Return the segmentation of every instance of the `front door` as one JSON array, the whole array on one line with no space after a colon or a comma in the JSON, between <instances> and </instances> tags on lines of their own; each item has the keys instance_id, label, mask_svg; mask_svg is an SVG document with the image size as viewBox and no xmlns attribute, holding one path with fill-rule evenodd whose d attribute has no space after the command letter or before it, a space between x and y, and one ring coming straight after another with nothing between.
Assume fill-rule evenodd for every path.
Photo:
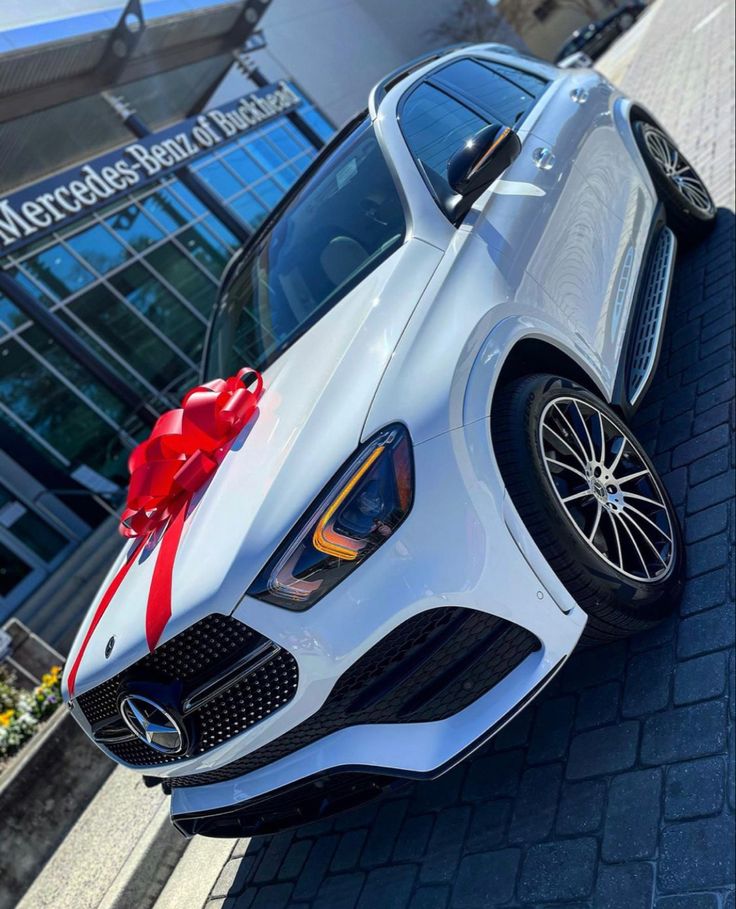
<instances>
[{"instance_id":1,"label":"front door","mask_svg":"<svg viewBox=\"0 0 736 909\"><path fill-rule=\"evenodd\" d=\"M566 182L560 216L548 229L547 260L538 264L538 278L549 280L551 262L556 262L558 279L549 288L558 305L573 312L578 329L591 345L602 372L619 358L635 287L634 277L638 274L654 209L654 200L644 187L641 172L619 132L612 113L613 88L588 70L570 76L532 126L528 144L542 180ZM548 152L552 155L546 175L544 160L538 160Z\"/></svg>"}]
</instances>

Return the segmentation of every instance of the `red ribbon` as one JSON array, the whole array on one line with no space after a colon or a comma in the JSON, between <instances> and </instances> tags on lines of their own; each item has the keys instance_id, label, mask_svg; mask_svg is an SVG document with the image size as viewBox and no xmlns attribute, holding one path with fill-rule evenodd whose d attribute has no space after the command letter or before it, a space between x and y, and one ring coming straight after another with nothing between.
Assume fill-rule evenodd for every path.
<instances>
[{"instance_id":1,"label":"red ribbon","mask_svg":"<svg viewBox=\"0 0 736 909\"><path fill-rule=\"evenodd\" d=\"M94 631L141 548L159 529L164 528L153 572L146 608L146 635L149 651L154 650L171 615L173 566L183 529L189 503L194 495L215 472L237 436L253 415L263 388L262 375L254 369L245 368L226 380L218 379L189 391L183 399L181 408L164 413L159 417L148 439L137 446L130 455L128 466L131 474L126 505L120 529L124 536L141 538L104 593L81 645L67 680L69 695L73 695L76 676L84 652ZM255 385L252 390L245 387L244 376L255 376Z\"/></svg>"}]
</instances>

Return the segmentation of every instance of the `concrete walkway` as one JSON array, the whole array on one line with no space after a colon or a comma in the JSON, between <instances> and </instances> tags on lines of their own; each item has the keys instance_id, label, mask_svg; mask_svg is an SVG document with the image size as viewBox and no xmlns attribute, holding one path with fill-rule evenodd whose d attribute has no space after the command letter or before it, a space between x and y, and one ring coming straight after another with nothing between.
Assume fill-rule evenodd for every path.
<instances>
[{"instance_id":1,"label":"concrete walkway","mask_svg":"<svg viewBox=\"0 0 736 909\"><path fill-rule=\"evenodd\" d=\"M168 800L159 788L146 788L139 773L119 767L111 775L18 905L17 909L150 909L187 846L187 841L170 825ZM176 909L189 909L189 903L184 901Z\"/></svg>"}]
</instances>

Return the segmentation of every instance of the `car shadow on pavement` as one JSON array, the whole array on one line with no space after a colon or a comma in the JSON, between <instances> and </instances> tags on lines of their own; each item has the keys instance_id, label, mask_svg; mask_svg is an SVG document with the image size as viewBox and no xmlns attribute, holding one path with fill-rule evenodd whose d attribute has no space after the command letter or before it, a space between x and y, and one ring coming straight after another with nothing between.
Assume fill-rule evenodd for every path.
<instances>
[{"instance_id":1,"label":"car shadow on pavement","mask_svg":"<svg viewBox=\"0 0 736 909\"><path fill-rule=\"evenodd\" d=\"M549 687L487 745L437 781L409 784L356 810L282 834L239 842L213 891L207 909L276 909L293 906L327 909L443 909L447 907L544 906L548 901L563 906L650 907L656 896L683 894L682 899L656 906L733 906L734 854L734 584L732 572L734 539L734 213L720 208L715 230L702 245L679 251L662 354L654 382L632 425L662 474L680 515L687 545L687 583L679 614L652 630L628 640L576 652Z\"/></svg>"}]
</instances>

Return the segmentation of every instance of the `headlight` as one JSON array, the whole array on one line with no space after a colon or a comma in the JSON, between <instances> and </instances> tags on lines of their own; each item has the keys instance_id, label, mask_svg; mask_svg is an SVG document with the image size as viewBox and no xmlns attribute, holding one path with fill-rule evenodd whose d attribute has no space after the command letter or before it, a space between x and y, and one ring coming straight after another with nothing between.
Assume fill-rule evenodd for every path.
<instances>
[{"instance_id":1,"label":"headlight","mask_svg":"<svg viewBox=\"0 0 736 909\"><path fill-rule=\"evenodd\" d=\"M294 610L309 608L369 557L398 527L410 512L413 496L413 470L410 440L406 429L397 424L383 430L359 450L292 532L251 585L247 595Z\"/></svg>"}]
</instances>

